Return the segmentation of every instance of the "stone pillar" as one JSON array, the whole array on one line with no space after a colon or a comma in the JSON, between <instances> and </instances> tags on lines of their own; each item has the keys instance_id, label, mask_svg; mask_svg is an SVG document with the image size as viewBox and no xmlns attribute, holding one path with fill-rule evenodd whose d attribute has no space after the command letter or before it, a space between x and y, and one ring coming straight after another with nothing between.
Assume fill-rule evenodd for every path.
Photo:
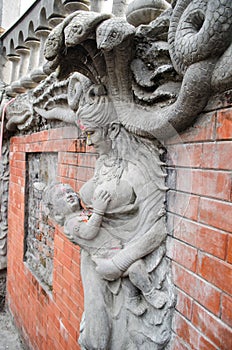
<instances>
[{"instance_id":1,"label":"stone pillar","mask_svg":"<svg viewBox=\"0 0 232 350\"><path fill-rule=\"evenodd\" d=\"M44 45L47 37L50 31L50 29L48 28L44 28L42 29L38 29L35 34L36 34L36 36L40 41L39 61L38 65L39 67L33 70L31 74L31 77L34 82L38 83L46 77L46 75L43 70L43 66L45 62L44 53Z\"/></svg>"},{"instance_id":2,"label":"stone pillar","mask_svg":"<svg viewBox=\"0 0 232 350\"><path fill-rule=\"evenodd\" d=\"M104 0L92 0L91 3L91 9L90 7L91 11L92 11L101 13L102 11L103 6L104 4Z\"/></svg>"},{"instance_id":3,"label":"stone pillar","mask_svg":"<svg viewBox=\"0 0 232 350\"><path fill-rule=\"evenodd\" d=\"M27 47L21 46L20 46L15 49L16 53L19 54L20 58L19 70L18 77L19 80L13 82L11 85L12 90L17 93L21 93L25 92L25 88L23 87L21 83L20 78L25 76L27 72L29 61L29 57L30 51Z\"/></svg>"},{"instance_id":4,"label":"stone pillar","mask_svg":"<svg viewBox=\"0 0 232 350\"><path fill-rule=\"evenodd\" d=\"M12 62L11 74L10 83L12 83L17 80L19 71L19 66L20 56L16 54L10 54L6 56L10 62ZM17 94L12 90L11 86L9 86L6 88L6 92L8 96L14 97Z\"/></svg>"},{"instance_id":5,"label":"stone pillar","mask_svg":"<svg viewBox=\"0 0 232 350\"><path fill-rule=\"evenodd\" d=\"M132 0L113 0L113 3L112 12L115 16L120 17L125 17L125 15L126 9L128 5L131 1Z\"/></svg>"},{"instance_id":6,"label":"stone pillar","mask_svg":"<svg viewBox=\"0 0 232 350\"><path fill-rule=\"evenodd\" d=\"M21 0L1 0L0 3L0 27L4 28L5 30L9 28L15 23L20 16L20 6Z\"/></svg>"},{"instance_id":7,"label":"stone pillar","mask_svg":"<svg viewBox=\"0 0 232 350\"><path fill-rule=\"evenodd\" d=\"M34 38L31 38L25 41L26 45L30 48L30 56L29 60L28 71L26 76L21 78L21 82L22 86L28 89L34 88L37 84L31 79L31 73L34 68L38 67L39 61L39 55L40 43L38 39Z\"/></svg>"},{"instance_id":8,"label":"stone pillar","mask_svg":"<svg viewBox=\"0 0 232 350\"><path fill-rule=\"evenodd\" d=\"M89 6L90 2L87 0L75 1L71 0L69 1L65 1L63 0L63 4L67 13L71 13L78 10L83 10L87 11L89 10ZM97 3L97 0L96 1Z\"/></svg>"}]
</instances>

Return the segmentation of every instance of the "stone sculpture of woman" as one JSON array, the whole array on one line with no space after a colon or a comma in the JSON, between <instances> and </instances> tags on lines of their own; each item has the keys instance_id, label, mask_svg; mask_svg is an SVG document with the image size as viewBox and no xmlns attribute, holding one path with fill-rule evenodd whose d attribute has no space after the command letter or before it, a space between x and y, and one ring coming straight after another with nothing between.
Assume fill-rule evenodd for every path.
<instances>
[{"instance_id":1,"label":"stone sculpture of woman","mask_svg":"<svg viewBox=\"0 0 232 350\"><path fill-rule=\"evenodd\" d=\"M105 89L93 84L87 92L83 103L78 110L78 123L85 135L89 146L94 146L99 155L96 166L94 177L88 181L80 190L80 197L88 208L93 208L96 194L101 191L107 191L110 195L110 201L105 210L99 230L99 235L104 235L120 241L121 248L117 248L114 252L110 248L108 256L102 258L100 251L102 247L99 244L99 255L96 250L93 257L87 249L83 249L81 255L81 272L84 290L85 309L81 327L80 342L82 349L136 349L159 349L165 347L170 337L170 332L171 313L174 301L173 289L169 279L169 269L165 254L165 242L166 234L164 210L165 194L166 189L164 185L165 175L160 158L160 151L158 142L131 134L118 123L116 115L108 96L103 93ZM70 234L75 237L75 217L73 226L69 224ZM91 96L91 102L87 103L87 96Z\"/></svg>"},{"instance_id":2,"label":"stone sculpture of woman","mask_svg":"<svg viewBox=\"0 0 232 350\"><path fill-rule=\"evenodd\" d=\"M96 193L102 190L109 194L110 200L102 216L98 234L102 237L111 237L120 241L120 248L103 257L84 248L81 253L81 271L84 290L84 312L81 325L79 342L83 350L103 349L154 350L167 348L171 333L171 316L175 300L168 261L165 255L166 228L165 223L165 174L160 157L162 151L158 140L171 136L174 130L180 131L189 126L206 105L212 88L216 92L220 87L214 77L231 48L232 16L232 6L223 0L211 1L176 0L172 2L172 7L164 1L166 11L149 25L136 29L124 19L101 14L77 12L69 16L50 33L45 49L45 56L49 62L46 66L47 71L59 68L59 79L70 77L67 102L75 113L78 125L86 136L87 144L94 146L99 155L94 175L81 189L80 196L88 208L93 209ZM228 23L221 32L218 40L218 25L222 23ZM212 19L212 13L220 13L220 20ZM228 74L223 86L228 87L231 81ZM82 73L85 77L76 76L75 72ZM52 113L56 116L56 107ZM72 237L75 232L68 232ZM70 231L75 228L71 224ZM203 3L203 8L197 3Z\"/></svg>"}]
</instances>

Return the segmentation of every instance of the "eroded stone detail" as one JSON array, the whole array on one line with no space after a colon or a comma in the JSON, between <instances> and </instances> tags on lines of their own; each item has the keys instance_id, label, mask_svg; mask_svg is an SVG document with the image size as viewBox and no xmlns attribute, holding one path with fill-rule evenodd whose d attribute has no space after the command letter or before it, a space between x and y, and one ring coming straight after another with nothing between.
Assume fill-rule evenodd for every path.
<instances>
[{"instance_id":1,"label":"eroded stone detail","mask_svg":"<svg viewBox=\"0 0 232 350\"><path fill-rule=\"evenodd\" d=\"M3 311L5 304L6 288L6 276L7 278L6 270L1 270L0 273L0 312Z\"/></svg>"},{"instance_id":2,"label":"eroded stone detail","mask_svg":"<svg viewBox=\"0 0 232 350\"><path fill-rule=\"evenodd\" d=\"M57 164L57 155L44 153L45 154L32 154L28 156L27 183L27 194L26 219L26 225L25 229L26 233L25 242L25 260L28 265L37 278L50 289L52 288L53 254L54 246L54 228L48 221L48 216L44 212L42 206L42 199L44 187L48 184L55 180Z\"/></svg>"},{"instance_id":3,"label":"eroded stone detail","mask_svg":"<svg viewBox=\"0 0 232 350\"><path fill-rule=\"evenodd\" d=\"M1 208L0 215L0 270L5 269L7 265L7 242L8 222L7 218L8 208L8 199L9 177L9 142L4 141L2 148L2 156L0 160L0 210Z\"/></svg>"}]
</instances>

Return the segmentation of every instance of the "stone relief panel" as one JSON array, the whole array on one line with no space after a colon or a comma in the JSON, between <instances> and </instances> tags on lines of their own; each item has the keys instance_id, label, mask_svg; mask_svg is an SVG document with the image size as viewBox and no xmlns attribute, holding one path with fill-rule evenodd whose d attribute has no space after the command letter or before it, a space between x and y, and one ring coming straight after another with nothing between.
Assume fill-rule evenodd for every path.
<instances>
[{"instance_id":1,"label":"stone relief panel","mask_svg":"<svg viewBox=\"0 0 232 350\"><path fill-rule=\"evenodd\" d=\"M42 207L42 199L45 186L55 180L57 167L57 154L40 153L36 154L28 154L27 165L28 163L27 174L27 192L26 197L27 199L25 224L25 253L24 260L35 275L47 288L52 289L53 258L54 248L54 228L48 221L48 217Z\"/></svg>"},{"instance_id":2,"label":"stone relief panel","mask_svg":"<svg viewBox=\"0 0 232 350\"><path fill-rule=\"evenodd\" d=\"M165 255L166 235L166 174L162 156L164 151L162 141L190 126L206 106L211 95L232 88L231 52L232 24L232 3L224 0L209 1L193 0L182 0L172 1L172 5L162 0L157 16L150 22L138 23L139 17L134 22L107 14L77 11L64 19L49 35L45 47L46 64L44 68L50 76L35 89L30 96L29 111L22 108L20 118L15 120L9 106L8 128L20 129L20 120L27 129L27 121L45 120L50 122L56 119L75 125L81 130L88 146L94 146L99 156L93 177L82 187L78 196L68 187L57 183L47 198L53 218L64 226L64 234L74 243L81 247L81 269L85 300L85 310L80 328L79 344L83 350L102 349L116 350L121 349L166 349L170 340L172 315L175 303L175 294L170 273L169 262ZM25 258L31 261L40 278L50 280L41 264L36 265L44 256L37 253L40 241L33 233L26 246ZM39 210L35 209L31 220L30 207L38 208L42 197L29 185L28 228L33 228L38 220ZM37 156L33 155L30 164L28 183L45 181L48 186L51 180L41 173L37 165ZM139 1L133 1L134 5L139 6Z\"/></svg>"}]
</instances>

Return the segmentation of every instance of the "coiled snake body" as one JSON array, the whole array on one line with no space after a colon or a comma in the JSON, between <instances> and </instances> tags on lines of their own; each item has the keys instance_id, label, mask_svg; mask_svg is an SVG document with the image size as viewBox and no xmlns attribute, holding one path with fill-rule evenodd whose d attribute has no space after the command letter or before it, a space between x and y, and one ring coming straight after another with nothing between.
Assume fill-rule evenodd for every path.
<instances>
[{"instance_id":1,"label":"coiled snake body","mask_svg":"<svg viewBox=\"0 0 232 350\"><path fill-rule=\"evenodd\" d=\"M137 106L125 113L121 112L119 117L122 124L130 131L142 135L147 133L156 137L163 139L172 135L174 130L180 131L191 125L194 119L204 108L207 102L211 92L212 84L211 80L215 65L219 59L231 44L232 34L232 2L225 0L178 0L173 10L170 24L168 41L170 48L170 53L173 64L178 73L184 76L180 92L176 102L171 105L164 108L154 108L152 112L141 111ZM139 117L143 112L144 118ZM217 68L218 73L221 70Z\"/></svg>"}]
</instances>

